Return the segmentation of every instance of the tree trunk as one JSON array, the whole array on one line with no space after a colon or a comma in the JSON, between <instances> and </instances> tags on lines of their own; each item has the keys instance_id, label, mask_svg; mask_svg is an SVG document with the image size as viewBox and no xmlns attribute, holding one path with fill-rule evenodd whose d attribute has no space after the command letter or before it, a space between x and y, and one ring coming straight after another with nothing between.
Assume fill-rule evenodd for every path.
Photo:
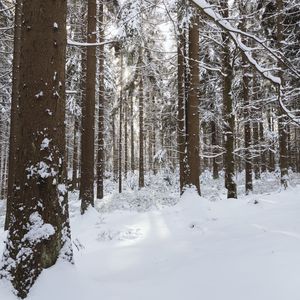
<instances>
[{"instance_id":1,"label":"tree trunk","mask_svg":"<svg viewBox=\"0 0 300 300\"><path fill-rule=\"evenodd\" d=\"M120 75L121 73L120 82L120 88L119 109L119 141L118 156L119 174L118 178L119 182L119 193L122 193L122 150L123 152L122 145L123 147L122 141L123 113L123 87L122 89L123 81L123 53L121 50L120 57Z\"/></svg>"},{"instance_id":2,"label":"tree trunk","mask_svg":"<svg viewBox=\"0 0 300 300\"><path fill-rule=\"evenodd\" d=\"M64 257L72 260L66 184L65 153L65 60L66 38L66 22L67 6L66 1L46 1L33 0L23 2L23 17L21 33L20 82L19 115L18 119L16 148L17 152L17 159L15 163L15 173L11 203L11 215L13 221L10 225L3 260L1 275L9 279L19 297L25 298L34 282L43 269L51 267L57 261L58 257Z\"/></svg>"},{"instance_id":3,"label":"tree trunk","mask_svg":"<svg viewBox=\"0 0 300 300\"><path fill-rule=\"evenodd\" d=\"M78 166L78 143L79 125L79 117L75 115L74 118L74 130L73 135L74 133L73 140L73 146L74 144L73 153L72 172L72 188L74 191L77 187Z\"/></svg>"},{"instance_id":4,"label":"tree trunk","mask_svg":"<svg viewBox=\"0 0 300 300\"><path fill-rule=\"evenodd\" d=\"M14 52L13 54L12 87L11 110L10 125L9 152L8 169L8 182L7 203L5 224L4 226L5 230L8 230L11 219L11 200L13 196L13 188L15 171L16 157L16 139L18 118L19 92L20 75L19 71L20 59L21 37L21 31L22 9L22 0L17 0L15 6L15 13L14 36Z\"/></svg>"},{"instance_id":5,"label":"tree trunk","mask_svg":"<svg viewBox=\"0 0 300 300\"><path fill-rule=\"evenodd\" d=\"M286 189L288 185L288 164L287 141L287 133L286 126L287 120L286 116L281 108L279 108L278 111L279 116L278 121L279 148L279 161L281 176L281 185ZM280 51L282 47L282 44L284 40L283 33L283 0L276 0L277 14L276 27L277 25L277 49ZM283 63L279 62L278 65L279 70L278 75L280 77L282 82L281 85L284 86L283 77L283 71L284 67L285 67ZM280 93L281 101L284 96L281 90L277 92Z\"/></svg>"},{"instance_id":6,"label":"tree trunk","mask_svg":"<svg viewBox=\"0 0 300 300\"><path fill-rule=\"evenodd\" d=\"M178 6L178 43L177 47L178 63L178 99L177 130L178 148L178 152L180 175L180 194L183 194L183 189L186 184L186 155L185 128L185 105L187 100L185 90L185 68L186 70L184 53L185 55L186 41L186 34L185 25L182 24L184 5L185 5L184 1L179 1Z\"/></svg>"},{"instance_id":7,"label":"tree trunk","mask_svg":"<svg viewBox=\"0 0 300 300\"><path fill-rule=\"evenodd\" d=\"M269 172L274 172L275 170L275 153L274 142L272 139L272 144L269 149L269 159L268 168ZM274 132L274 123L273 110L271 106L268 112L268 126L269 132Z\"/></svg>"},{"instance_id":8,"label":"tree trunk","mask_svg":"<svg viewBox=\"0 0 300 300\"><path fill-rule=\"evenodd\" d=\"M112 144L113 152L113 177L114 181L117 181L118 173L118 151L116 135L115 115L115 114L114 110L112 113L112 140L113 146Z\"/></svg>"},{"instance_id":9,"label":"tree trunk","mask_svg":"<svg viewBox=\"0 0 300 300\"><path fill-rule=\"evenodd\" d=\"M249 73L250 66L248 63L244 53L242 53L242 67L243 75L242 79L243 87L242 93L243 97L243 102L244 132L244 137L245 159L245 191L246 195L253 191L252 172L252 156L250 151L251 145L251 120L250 122L251 114L251 108L249 98L249 89L250 83L249 85L250 80ZM247 20L245 16L240 24L240 29L245 32L247 25ZM242 4L240 6L240 12L245 15L247 14Z\"/></svg>"},{"instance_id":10,"label":"tree trunk","mask_svg":"<svg viewBox=\"0 0 300 300\"><path fill-rule=\"evenodd\" d=\"M141 69L142 65L142 58L141 56L142 54L140 50L139 64L140 72L139 93L139 188L145 187L144 186L144 102L143 77L143 73Z\"/></svg>"},{"instance_id":11,"label":"tree trunk","mask_svg":"<svg viewBox=\"0 0 300 300\"><path fill-rule=\"evenodd\" d=\"M211 121L211 128L212 134L211 139L211 143L213 147L213 157L212 161L213 167L213 179L218 179L219 177L219 169L217 161L217 156L216 158L217 153L216 149L217 145L217 130L215 120Z\"/></svg>"},{"instance_id":12,"label":"tree trunk","mask_svg":"<svg viewBox=\"0 0 300 300\"><path fill-rule=\"evenodd\" d=\"M130 100L130 129L131 139L130 137L131 145L131 169L132 173L134 173L135 167L135 157L134 150L135 152L134 143L134 123L133 106L133 98L131 90L129 94Z\"/></svg>"},{"instance_id":13,"label":"tree trunk","mask_svg":"<svg viewBox=\"0 0 300 300\"><path fill-rule=\"evenodd\" d=\"M124 137L124 172L125 178L127 178L128 168L128 97L125 98L124 107L124 132L125 130Z\"/></svg>"},{"instance_id":14,"label":"tree trunk","mask_svg":"<svg viewBox=\"0 0 300 300\"><path fill-rule=\"evenodd\" d=\"M95 95L96 73L96 47L87 47L86 92L85 102L82 105L82 126L81 149L81 179L80 190L81 212L83 215L90 205L94 207L94 156L95 114ZM96 43L96 15L97 11L96 0L90 0L88 3L88 20L87 39L88 43Z\"/></svg>"},{"instance_id":15,"label":"tree trunk","mask_svg":"<svg viewBox=\"0 0 300 300\"><path fill-rule=\"evenodd\" d=\"M186 184L189 186L194 186L196 189L199 195L201 194L200 189L200 184L199 180L200 172L200 159L199 152L200 148L199 135L199 84L200 83L199 76L199 18L196 10L190 22L189 33L189 55L190 81L189 92L187 100L186 121L186 134L187 132L186 140L187 148L188 170L188 176Z\"/></svg>"},{"instance_id":16,"label":"tree trunk","mask_svg":"<svg viewBox=\"0 0 300 300\"><path fill-rule=\"evenodd\" d=\"M105 97L104 74L104 45L99 46L99 105L98 118L99 116L98 125L98 137L97 170L97 199L103 199L104 193L103 188L104 190L104 170L105 166L104 159L105 155L104 148L104 115ZM100 1L99 6L99 43L102 43L104 40L104 8L103 1Z\"/></svg>"},{"instance_id":17,"label":"tree trunk","mask_svg":"<svg viewBox=\"0 0 300 300\"><path fill-rule=\"evenodd\" d=\"M233 71L231 63L230 54L230 41L227 35L224 33L222 34L223 40L223 74L225 74L223 81L224 122L225 123L224 130L225 130L224 137L224 144L226 152L224 157L225 177L225 186L228 191L227 198L237 198L237 190L234 176L235 172L234 147L235 117L233 111L233 104L231 92L231 89L233 77ZM222 1L223 18L229 18L228 8L228 4L226 1Z\"/></svg>"}]
</instances>

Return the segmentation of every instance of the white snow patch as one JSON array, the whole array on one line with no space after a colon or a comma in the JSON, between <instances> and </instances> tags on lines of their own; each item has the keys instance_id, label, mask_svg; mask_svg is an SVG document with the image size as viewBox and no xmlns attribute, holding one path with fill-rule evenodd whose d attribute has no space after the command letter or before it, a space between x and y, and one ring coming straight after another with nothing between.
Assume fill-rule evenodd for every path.
<instances>
[{"instance_id":1,"label":"white snow patch","mask_svg":"<svg viewBox=\"0 0 300 300\"><path fill-rule=\"evenodd\" d=\"M55 230L53 226L52 225L48 223L44 223L43 219L42 218L38 212L35 212L30 215L29 221L30 219L30 228L27 234L24 235L23 240L28 240L31 242L35 243L48 239L51 235L55 234Z\"/></svg>"}]
</instances>

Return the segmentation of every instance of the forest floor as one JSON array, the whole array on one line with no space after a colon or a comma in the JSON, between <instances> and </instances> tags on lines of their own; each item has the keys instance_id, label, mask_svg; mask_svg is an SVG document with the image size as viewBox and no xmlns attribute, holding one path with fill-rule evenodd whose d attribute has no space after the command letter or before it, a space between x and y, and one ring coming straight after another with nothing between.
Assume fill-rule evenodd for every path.
<instances>
[{"instance_id":1,"label":"forest floor","mask_svg":"<svg viewBox=\"0 0 300 300\"><path fill-rule=\"evenodd\" d=\"M203 197L198 197L193 190L187 190L182 199L178 198L177 187L173 184L177 180L166 175L149 178L145 182L150 185L139 191L129 189L134 186L135 179L128 179L125 191L122 195L112 192L115 183L106 182L106 191L110 193L101 201L96 201L95 209L90 209L84 217L79 214L80 205L77 193L70 193L70 211L75 265L59 262L53 267L44 271L32 289L28 300L99 300L161 300L222 300L300 300L300 177L292 173L291 186L285 191L279 189L278 178L273 174L267 174L260 180L256 181L254 193L248 196L242 196L242 180L238 179L240 195L239 200L227 199L222 180L212 180L208 174L204 174L201 181ZM0 300L15 300L6 282L0 281ZM0 231L0 252L2 252L6 232ZM3 225L3 207L0 207L1 215L0 220Z\"/></svg>"}]
</instances>

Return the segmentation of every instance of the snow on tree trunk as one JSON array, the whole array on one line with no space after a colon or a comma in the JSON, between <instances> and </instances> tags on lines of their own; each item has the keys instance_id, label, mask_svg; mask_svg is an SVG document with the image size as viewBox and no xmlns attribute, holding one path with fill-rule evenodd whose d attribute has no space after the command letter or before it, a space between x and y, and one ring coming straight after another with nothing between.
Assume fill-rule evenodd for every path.
<instances>
[{"instance_id":1,"label":"snow on tree trunk","mask_svg":"<svg viewBox=\"0 0 300 300\"><path fill-rule=\"evenodd\" d=\"M65 161L65 61L66 39L66 19L67 7L65 1L43 1L33 0L23 2L23 18L21 32L20 85L19 111L16 146L17 146L13 192L11 199L11 222L2 261L1 276L10 280L18 296L25 299L36 279L43 269L53 266L60 256L72 261L67 199Z\"/></svg>"}]
</instances>

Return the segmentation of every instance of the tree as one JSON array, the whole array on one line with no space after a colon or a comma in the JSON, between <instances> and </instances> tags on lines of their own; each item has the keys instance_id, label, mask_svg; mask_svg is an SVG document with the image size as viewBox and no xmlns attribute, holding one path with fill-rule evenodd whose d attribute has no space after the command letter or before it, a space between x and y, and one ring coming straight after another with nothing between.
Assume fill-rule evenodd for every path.
<instances>
[{"instance_id":1,"label":"tree","mask_svg":"<svg viewBox=\"0 0 300 300\"><path fill-rule=\"evenodd\" d=\"M233 101L231 92L233 76L233 68L231 62L230 40L226 33L222 33L223 45L223 72L224 76L223 81L223 96L224 118L224 145L226 152L224 156L225 178L225 186L228 190L227 197L230 198L237 198L237 191L236 184L234 178L235 171L234 148L235 119L235 116L233 110ZM228 18L229 16L228 4L226 0L221 0L221 5L222 13L224 18Z\"/></svg>"},{"instance_id":2,"label":"tree","mask_svg":"<svg viewBox=\"0 0 300 300\"><path fill-rule=\"evenodd\" d=\"M17 155L13 188L13 194L11 200L11 215L12 221L10 225L2 263L1 276L11 281L17 295L22 298L26 297L31 287L42 270L55 264L59 257L64 257L71 261L72 255L68 214L65 161L65 60L66 38L66 19L67 7L65 1L43 1L34 0L23 2L23 18L21 32L21 51L19 76L21 85L19 103L19 115L16 138Z\"/></svg>"},{"instance_id":3,"label":"tree","mask_svg":"<svg viewBox=\"0 0 300 300\"><path fill-rule=\"evenodd\" d=\"M98 144L97 167L97 198L102 199L104 195L103 194L104 168L105 170L104 156L105 152L104 151L104 115L105 97L104 74L104 44L99 47L99 109L98 118L99 116L98 125ZM104 42L104 7L103 0L101 0L99 4L99 43Z\"/></svg>"},{"instance_id":4,"label":"tree","mask_svg":"<svg viewBox=\"0 0 300 300\"><path fill-rule=\"evenodd\" d=\"M199 130L200 126L199 121L199 83L200 85L199 76L199 19L198 12L195 10L190 21L189 28L189 68L190 72L189 85L189 90L187 99L186 114L186 133L187 155L187 163L188 161L187 171L188 175L186 184L189 186L194 186L199 194L201 195L199 178L200 174L200 161L199 152L200 148L199 139Z\"/></svg>"},{"instance_id":5,"label":"tree","mask_svg":"<svg viewBox=\"0 0 300 300\"><path fill-rule=\"evenodd\" d=\"M243 88L242 90L243 104L244 128L244 137L245 159L245 187L246 195L253 191L252 174L252 155L250 151L251 143L251 123L250 119L251 115L251 108L249 100L250 97L249 92L251 74L249 71L250 67L245 56L242 51L242 72L243 70L242 79L242 83ZM240 24L240 29L245 32L247 25L247 21L246 17L247 9L247 3L240 1L239 6L240 13L244 16Z\"/></svg>"},{"instance_id":6,"label":"tree","mask_svg":"<svg viewBox=\"0 0 300 300\"><path fill-rule=\"evenodd\" d=\"M279 159L281 178L281 184L286 188L288 184L288 167L287 140L288 136L287 131L287 119L284 111L279 106L278 115L279 113L278 124L279 146ZM283 0L276 0L277 12L276 27L277 31L276 34L277 49L280 51L282 47L282 43L284 42L283 31ZM284 79L283 74L285 66L280 62L278 62L278 77L281 78L282 83L280 84L284 85ZM280 97L284 97L283 91L278 90Z\"/></svg>"},{"instance_id":7,"label":"tree","mask_svg":"<svg viewBox=\"0 0 300 300\"><path fill-rule=\"evenodd\" d=\"M138 64L139 72L139 121L139 188L145 187L144 186L144 79L142 67L143 66L142 55L142 48L140 48L139 55L139 60Z\"/></svg>"},{"instance_id":8,"label":"tree","mask_svg":"<svg viewBox=\"0 0 300 300\"><path fill-rule=\"evenodd\" d=\"M178 109L177 122L178 148L180 164L180 189L182 194L185 187L194 186L200 196L200 184L199 180L200 172L200 160L199 153L200 147L199 138L200 140L199 131L200 126L199 121L199 86L200 82L199 77L199 17L196 9L192 8L192 15L189 21L188 29L185 28L186 25L181 23L186 13L185 7L186 3L183 1L178 7L178 23L179 23L177 44L178 64ZM186 57L188 54L188 62Z\"/></svg>"},{"instance_id":9,"label":"tree","mask_svg":"<svg viewBox=\"0 0 300 300\"><path fill-rule=\"evenodd\" d=\"M87 46L86 78L85 85L86 94L85 92L85 98L82 104L82 126L81 149L81 176L80 189L81 209L81 213L84 214L89 206L94 206L94 151L95 147L94 143L95 131L95 100L96 78L96 47ZM88 43L96 43L96 17L97 9L96 0L90 0L88 3L88 18L87 39Z\"/></svg>"},{"instance_id":10,"label":"tree","mask_svg":"<svg viewBox=\"0 0 300 300\"><path fill-rule=\"evenodd\" d=\"M15 172L16 154L16 140L18 117L19 89L20 74L19 71L20 59L21 37L21 30L22 8L22 0L17 0L15 7L15 14L14 37L14 43L13 66L13 75L12 73L13 81L12 86L11 109L10 136L9 148L8 175L8 185L7 202L7 206L5 224L5 230L8 230L11 219L11 211L13 192L14 176Z\"/></svg>"}]
</instances>

